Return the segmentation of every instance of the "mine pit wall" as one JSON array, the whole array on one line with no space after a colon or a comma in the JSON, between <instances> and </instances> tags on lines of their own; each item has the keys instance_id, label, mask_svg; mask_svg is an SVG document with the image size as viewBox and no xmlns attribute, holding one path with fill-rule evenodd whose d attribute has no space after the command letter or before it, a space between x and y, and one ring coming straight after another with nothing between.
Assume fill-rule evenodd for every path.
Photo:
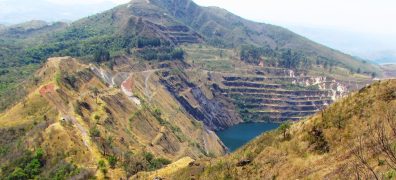
<instances>
[{"instance_id":1,"label":"mine pit wall","mask_svg":"<svg viewBox=\"0 0 396 180\"><path fill-rule=\"evenodd\" d=\"M234 125L243 122L235 110L236 108L228 97L224 96L219 90L218 88L211 86L210 90L214 98L209 99L203 92L201 89L194 84L190 82L184 77L183 78L181 74L177 76L163 77L160 81L173 96L183 107L188 113L196 119L203 122L211 130L218 131L230 127ZM181 92L188 89L188 93L195 99L193 100L199 104L192 105L191 103ZM161 72L162 74L168 76L168 73Z\"/></svg>"},{"instance_id":2,"label":"mine pit wall","mask_svg":"<svg viewBox=\"0 0 396 180\"><path fill-rule=\"evenodd\" d=\"M290 120L299 120L315 113L342 97L355 88L351 88L351 84L345 84L345 82L339 81L329 77L310 77L303 74L297 74L290 70L272 69L265 69L263 70L257 70L252 74L248 75L226 74L221 74L222 79L219 87L225 96L230 97L238 108L241 116L245 121L250 121L261 122L265 121L278 122Z\"/></svg>"}]
</instances>

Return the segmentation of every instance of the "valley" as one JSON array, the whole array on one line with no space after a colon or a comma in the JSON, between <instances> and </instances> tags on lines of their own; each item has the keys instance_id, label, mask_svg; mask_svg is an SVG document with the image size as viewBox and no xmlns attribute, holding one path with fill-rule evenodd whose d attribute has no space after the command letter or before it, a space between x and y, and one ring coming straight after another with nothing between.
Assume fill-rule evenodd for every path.
<instances>
[{"instance_id":1,"label":"valley","mask_svg":"<svg viewBox=\"0 0 396 180\"><path fill-rule=\"evenodd\" d=\"M306 178L319 179L323 178L336 179L352 179L356 178L373 179L379 178L394 179L394 172L392 156L395 152L389 149L395 141L395 136L392 130L396 119L395 114L396 87L395 80L384 80L370 85L334 103L327 108L310 117L288 126L281 126L276 130L265 133L254 139L246 145L232 153L219 158L198 160L180 169L172 175L161 176L165 178L178 179L192 178L197 179L251 179L252 177L260 179L285 179ZM379 162L387 162L390 164L383 164Z\"/></svg>"},{"instance_id":2,"label":"valley","mask_svg":"<svg viewBox=\"0 0 396 180\"><path fill-rule=\"evenodd\" d=\"M318 44L281 27L246 20L222 9L213 7L201 7L189 0L133 0L128 3L104 12L84 18L69 24L34 21L0 29L0 137L0 179L50 179L55 176L59 179L153 179L158 176L173 179L235 179L239 176L246 178L251 174L265 179L273 177L283 179L293 171L297 172L293 177L335 177L346 174L335 172L334 176L324 173L321 165L311 172L306 169L314 162L319 164L328 161L333 170L344 164L336 164L331 157L343 158L341 152L346 148L342 142L354 143L350 138L356 138L360 132L352 126L366 127L358 119L371 120L373 110L368 104L386 102L392 108L394 99L394 81L375 81L394 72ZM285 169L285 175L275 169ZM303 166L294 166L306 160ZM332 132L340 132L343 138ZM269 174L262 173L264 168ZM268 131L257 138L264 131Z\"/></svg>"}]
</instances>

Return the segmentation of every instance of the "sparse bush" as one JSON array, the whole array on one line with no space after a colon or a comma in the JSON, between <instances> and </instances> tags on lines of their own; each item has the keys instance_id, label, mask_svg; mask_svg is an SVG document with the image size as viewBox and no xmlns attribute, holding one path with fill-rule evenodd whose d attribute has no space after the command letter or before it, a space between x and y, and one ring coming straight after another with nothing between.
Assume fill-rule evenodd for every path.
<instances>
[{"instance_id":1,"label":"sparse bush","mask_svg":"<svg viewBox=\"0 0 396 180\"><path fill-rule=\"evenodd\" d=\"M112 169L114 169L117 163L117 158L114 156L109 156L107 159L109 164Z\"/></svg>"},{"instance_id":2,"label":"sparse bush","mask_svg":"<svg viewBox=\"0 0 396 180\"><path fill-rule=\"evenodd\" d=\"M91 137L100 137L100 133L99 128L98 130L96 126L95 126L91 128L89 132Z\"/></svg>"},{"instance_id":3,"label":"sparse bush","mask_svg":"<svg viewBox=\"0 0 396 180\"><path fill-rule=\"evenodd\" d=\"M135 155L132 153L126 153L123 159L124 159L123 164L122 162L123 169L124 169L126 173L128 178L133 175L139 172L147 169L148 164L144 157L143 156Z\"/></svg>"},{"instance_id":4,"label":"sparse bush","mask_svg":"<svg viewBox=\"0 0 396 180\"><path fill-rule=\"evenodd\" d=\"M10 180L21 180L28 179L29 177L22 168L18 167L16 167L14 171L9 175L7 179Z\"/></svg>"},{"instance_id":5,"label":"sparse bush","mask_svg":"<svg viewBox=\"0 0 396 180\"><path fill-rule=\"evenodd\" d=\"M316 151L320 153L326 153L330 151L330 148L328 143L324 136L322 129L318 127L313 127L311 131L309 133L309 137L308 139L310 144L313 148Z\"/></svg>"},{"instance_id":6,"label":"sparse bush","mask_svg":"<svg viewBox=\"0 0 396 180\"><path fill-rule=\"evenodd\" d=\"M65 180L80 173L80 169L76 166L72 164L62 161L56 166L56 168L50 172L50 178L54 180Z\"/></svg>"},{"instance_id":7,"label":"sparse bush","mask_svg":"<svg viewBox=\"0 0 396 180\"><path fill-rule=\"evenodd\" d=\"M105 177L107 173L108 172L105 161L103 160L99 160L98 163L98 168L104 175Z\"/></svg>"},{"instance_id":8,"label":"sparse bush","mask_svg":"<svg viewBox=\"0 0 396 180\"><path fill-rule=\"evenodd\" d=\"M154 155L152 153L148 152L144 152L143 155L147 162L148 161L149 162L154 159Z\"/></svg>"}]
</instances>

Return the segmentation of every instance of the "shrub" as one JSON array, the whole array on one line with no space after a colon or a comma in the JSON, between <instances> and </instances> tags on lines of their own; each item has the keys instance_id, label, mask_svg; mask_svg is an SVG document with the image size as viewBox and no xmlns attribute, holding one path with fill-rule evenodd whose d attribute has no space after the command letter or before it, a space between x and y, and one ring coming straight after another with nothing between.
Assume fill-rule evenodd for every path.
<instances>
[{"instance_id":1,"label":"shrub","mask_svg":"<svg viewBox=\"0 0 396 180\"><path fill-rule=\"evenodd\" d=\"M72 164L64 162L61 162L61 164L57 166L54 170L50 172L50 175L51 179L58 180L63 180L68 179L71 177L80 173L80 169L76 166Z\"/></svg>"},{"instance_id":2,"label":"shrub","mask_svg":"<svg viewBox=\"0 0 396 180\"><path fill-rule=\"evenodd\" d=\"M114 169L117 163L117 158L114 156L109 156L107 159L110 166L110 167Z\"/></svg>"},{"instance_id":3,"label":"shrub","mask_svg":"<svg viewBox=\"0 0 396 180\"><path fill-rule=\"evenodd\" d=\"M104 175L105 177L108 171L107 170L107 168L104 160L99 160L98 163L98 168Z\"/></svg>"},{"instance_id":4,"label":"shrub","mask_svg":"<svg viewBox=\"0 0 396 180\"><path fill-rule=\"evenodd\" d=\"M34 159L30 162L29 162L25 168L25 172L28 174L32 177L32 176L36 176L40 174L41 170L40 171L41 165L41 164L38 159Z\"/></svg>"},{"instance_id":5,"label":"shrub","mask_svg":"<svg viewBox=\"0 0 396 180\"><path fill-rule=\"evenodd\" d=\"M43 150L39 148L33 153L29 151L26 151L22 157L16 159L6 166L1 168L2 174L0 174L0 178L1 180L2 176L3 175L8 178L5 179L35 179L41 172L41 168L42 168L44 164L44 160L43 158L44 154Z\"/></svg>"},{"instance_id":6,"label":"shrub","mask_svg":"<svg viewBox=\"0 0 396 180\"><path fill-rule=\"evenodd\" d=\"M155 159L152 159L149 163L149 170L154 170L162 168L165 165L167 165L171 163L171 161L167 159L163 158L159 158Z\"/></svg>"},{"instance_id":7,"label":"shrub","mask_svg":"<svg viewBox=\"0 0 396 180\"><path fill-rule=\"evenodd\" d=\"M309 137L308 139L311 146L313 146L313 149L318 152L321 153L326 153L330 151L330 148L327 141L324 136L322 129L317 127L313 127L311 131L309 133Z\"/></svg>"},{"instance_id":8,"label":"shrub","mask_svg":"<svg viewBox=\"0 0 396 180\"><path fill-rule=\"evenodd\" d=\"M127 176L129 177L141 171L152 171L161 168L166 165L171 163L171 161L167 159L163 158L155 158L153 154L149 152L145 152L141 153L135 155L131 153L126 153L123 159L125 160L122 163L123 169L127 172Z\"/></svg>"},{"instance_id":9,"label":"shrub","mask_svg":"<svg viewBox=\"0 0 396 180\"><path fill-rule=\"evenodd\" d=\"M129 177L139 172L147 169L147 166L148 164L146 160L143 156L134 155L131 153L126 153L123 159L125 159L124 160L122 164L123 168L125 171L127 175L127 177Z\"/></svg>"},{"instance_id":10,"label":"shrub","mask_svg":"<svg viewBox=\"0 0 396 180\"><path fill-rule=\"evenodd\" d=\"M97 128L96 126L95 126L91 128L89 132L91 137L100 137L100 132Z\"/></svg>"},{"instance_id":11,"label":"shrub","mask_svg":"<svg viewBox=\"0 0 396 180\"><path fill-rule=\"evenodd\" d=\"M151 162L152 159L153 161L154 155L152 153L148 152L144 152L143 155L145 159L149 162Z\"/></svg>"},{"instance_id":12,"label":"shrub","mask_svg":"<svg viewBox=\"0 0 396 180\"><path fill-rule=\"evenodd\" d=\"M18 167L16 167L14 171L9 175L7 179L10 180L17 180L28 179L28 176L22 168Z\"/></svg>"}]
</instances>

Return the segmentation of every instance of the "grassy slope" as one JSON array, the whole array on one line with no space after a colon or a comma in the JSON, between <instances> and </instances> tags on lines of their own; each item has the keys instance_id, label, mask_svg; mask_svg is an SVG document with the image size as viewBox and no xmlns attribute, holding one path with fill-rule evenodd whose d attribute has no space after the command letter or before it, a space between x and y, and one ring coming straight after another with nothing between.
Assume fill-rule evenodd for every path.
<instances>
[{"instance_id":1,"label":"grassy slope","mask_svg":"<svg viewBox=\"0 0 396 180\"><path fill-rule=\"evenodd\" d=\"M278 131L267 132L235 152L217 159L199 161L200 167L187 167L175 174L172 178L177 179L187 179L192 175L197 179L299 179L303 178L314 179L328 178L332 179L357 178L358 174L362 178L372 179L376 176L385 179L395 177L394 161L383 151L381 147L391 147L391 154L395 153L393 146L395 142L395 135L392 131L396 122L396 80L390 80L375 83L339 101L320 113L303 121L293 124L286 133L287 135L285 139L282 132ZM377 142L382 133L389 141L382 146ZM241 167L235 165L242 160L251 160L251 164Z\"/></svg>"}]
</instances>

